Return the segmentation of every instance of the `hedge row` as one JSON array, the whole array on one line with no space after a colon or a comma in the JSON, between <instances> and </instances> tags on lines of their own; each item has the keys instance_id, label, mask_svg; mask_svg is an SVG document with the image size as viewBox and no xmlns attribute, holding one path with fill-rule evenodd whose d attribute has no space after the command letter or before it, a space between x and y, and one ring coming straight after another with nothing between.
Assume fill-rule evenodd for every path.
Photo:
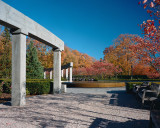
<instances>
[{"instance_id":1,"label":"hedge row","mask_svg":"<svg viewBox=\"0 0 160 128\"><path fill-rule=\"evenodd\" d=\"M32 95L48 94L50 93L50 85L52 80L47 80L41 79L43 80L39 79L41 80L35 79L29 79L31 80L27 80L26 83L26 94L29 95L29 94ZM3 91L3 93L9 93L10 95L11 91L11 80L7 80L9 79L5 80L0 80L0 95Z\"/></svg>"},{"instance_id":2,"label":"hedge row","mask_svg":"<svg viewBox=\"0 0 160 128\"><path fill-rule=\"evenodd\" d=\"M74 81L82 81L80 80L86 81L90 81L91 79L98 80L111 80L126 81L131 81L131 76L129 75L120 75L116 77L115 76L113 77L105 78L103 79L97 76L89 75L74 75L73 77ZM144 81L160 81L160 79L150 79L148 78L144 75L133 75L132 77L132 81L141 81L139 80Z\"/></svg>"},{"instance_id":3,"label":"hedge row","mask_svg":"<svg viewBox=\"0 0 160 128\"><path fill-rule=\"evenodd\" d=\"M132 93L133 87L134 84L139 85L140 85L144 82L127 82L126 85L126 92L128 93ZM160 82L153 82L159 84L160 84ZM151 82L148 83L151 84Z\"/></svg>"},{"instance_id":4,"label":"hedge row","mask_svg":"<svg viewBox=\"0 0 160 128\"><path fill-rule=\"evenodd\" d=\"M118 75L117 78L120 79L131 79L131 77L134 79L140 80L141 79L147 79L149 78L145 75L131 75L133 76L129 75Z\"/></svg>"},{"instance_id":5,"label":"hedge row","mask_svg":"<svg viewBox=\"0 0 160 128\"><path fill-rule=\"evenodd\" d=\"M133 87L134 84L139 85L140 85L144 82L127 82L126 85L126 92L128 93L132 93Z\"/></svg>"},{"instance_id":6,"label":"hedge row","mask_svg":"<svg viewBox=\"0 0 160 128\"><path fill-rule=\"evenodd\" d=\"M37 81L33 82L33 81L28 82L27 80L26 85L26 90L29 92L26 92L32 95L34 94L38 95L43 94L49 94L50 90L50 82L46 81L42 81L44 82L40 81L39 82Z\"/></svg>"}]
</instances>

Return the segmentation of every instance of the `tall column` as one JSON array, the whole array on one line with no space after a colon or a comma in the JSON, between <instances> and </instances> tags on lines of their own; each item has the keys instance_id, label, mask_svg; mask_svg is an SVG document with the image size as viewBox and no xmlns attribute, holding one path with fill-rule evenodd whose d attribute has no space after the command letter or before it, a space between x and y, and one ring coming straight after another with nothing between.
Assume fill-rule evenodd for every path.
<instances>
[{"instance_id":1,"label":"tall column","mask_svg":"<svg viewBox=\"0 0 160 128\"><path fill-rule=\"evenodd\" d=\"M26 94L26 35L22 33L20 29L13 33L12 38L12 95L11 93L12 97L11 101L12 105L13 106L22 106L26 104L26 98L25 100Z\"/></svg>"},{"instance_id":2,"label":"tall column","mask_svg":"<svg viewBox=\"0 0 160 128\"><path fill-rule=\"evenodd\" d=\"M57 48L54 52L54 81L53 90L54 88L53 93L61 93L61 51L58 49Z\"/></svg>"},{"instance_id":3,"label":"tall column","mask_svg":"<svg viewBox=\"0 0 160 128\"><path fill-rule=\"evenodd\" d=\"M46 79L46 71L44 71L44 79Z\"/></svg>"},{"instance_id":4,"label":"tall column","mask_svg":"<svg viewBox=\"0 0 160 128\"><path fill-rule=\"evenodd\" d=\"M68 69L66 69L66 78L68 81Z\"/></svg>"},{"instance_id":5,"label":"tall column","mask_svg":"<svg viewBox=\"0 0 160 128\"><path fill-rule=\"evenodd\" d=\"M63 77L63 68L61 71L61 77Z\"/></svg>"},{"instance_id":6,"label":"tall column","mask_svg":"<svg viewBox=\"0 0 160 128\"><path fill-rule=\"evenodd\" d=\"M52 79L52 69L50 72L50 79Z\"/></svg>"},{"instance_id":7,"label":"tall column","mask_svg":"<svg viewBox=\"0 0 160 128\"><path fill-rule=\"evenodd\" d=\"M70 70L69 81L72 82L72 67L70 67Z\"/></svg>"}]
</instances>

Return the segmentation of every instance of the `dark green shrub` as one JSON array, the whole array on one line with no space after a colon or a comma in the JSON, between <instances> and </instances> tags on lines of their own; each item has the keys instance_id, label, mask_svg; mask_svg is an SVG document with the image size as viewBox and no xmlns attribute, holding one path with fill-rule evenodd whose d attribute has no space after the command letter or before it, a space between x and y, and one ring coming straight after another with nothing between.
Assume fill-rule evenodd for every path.
<instances>
[{"instance_id":1,"label":"dark green shrub","mask_svg":"<svg viewBox=\"0 0 160 128\"><path fill-rule=\"evenodd\" d=\"M4 83L0 82L0 96L2 94L3 90L3 84Z\"/></svg>"},{"instance_id":2,"label":"dark green shrub","mask_svg":"<svg viewBox=\"0 0 160 128\"><path fill-rule=\"evenodd\" d=\"M50 82L46 81L27 81L26 83L26 87L31 95L34 95L47 94L50 92Z\"/></svg>"},{"instance_id":3,"label":"dark green shrub","mask_svg":"<svg viewBox=\"0 0 160 128\"><path fill-rule=\"evenodd\" d=\"M26 89L26 95L30 95L30 93L27 87Z\"/></svg>"},{"instance_id":4,"label":"dark green shrub","mask_svg":"<svg viewBox=\"0 0 160 128\"><path fill-rule=\"evenodd\" d=\"M3 93L6 93L11 94L11 80L9 79L7 79L2 82L3 84Z\"/></svg>"},{"instance_id":5,"label":"dark green shrub","mask_svg":"<svg viewBox=\"0 0 160 128\"><path fill-rule=\"evenodd\" d=\"M134 76L128 75L118 75L117 78L120 79L131 79L131 77L134 79L139 79L137 80L142 79L147 79L149 78L145 75L132 75Z\"/></svg>"},{"instance_id":6,"label":"dark green shrub","mask_svg":"<svg viewBox=\"0 0 160 128\"><path fill-rule=\"evenodd\" d=\"M49 82L54 80L52 79L28 79L25 81L48 81Z\"/></svg>"},{"instance_id":7,"label":"dark green shrub","mask_svg":"<svg viewBox=\"0 0 160 128\"><path fill-rule=\"evenodd\" d=\"M125 83L126 85L126 92L128 93L132 93L133 87L134 84L139 85L143 83L144 82L129 82Z\"/></svg>"},{"instance_id":8,"label":"dark green shrub","mask_svg":"<svg viewBox=\"0 0 160 128\"><path fill-rule=\"evenodd\" d=\"M29 94L33 95L33 94L37 95L44 94L48 94L50 91L50 82L54 80L39 79L30 79L28 80L27 78L26 85L26 94L29 95ZM2 81L0 81L1 82L0 87L1 87L2 84L2 87L3 93L9 93L10 95L11 91L11 81L10 79L6 79ZM1 92L1 88L0 88L0 92Z\"/></svg>"},{"instance_id":9,"label":"dark green shrub","mask_svg":"<svg viewBox=\"0 0 160 128\"><path fill-rule=\"evenodd\" d=\"M67 81L67 79L63 77L61 77L61 81Z\"/></svg>"}]
</instances>

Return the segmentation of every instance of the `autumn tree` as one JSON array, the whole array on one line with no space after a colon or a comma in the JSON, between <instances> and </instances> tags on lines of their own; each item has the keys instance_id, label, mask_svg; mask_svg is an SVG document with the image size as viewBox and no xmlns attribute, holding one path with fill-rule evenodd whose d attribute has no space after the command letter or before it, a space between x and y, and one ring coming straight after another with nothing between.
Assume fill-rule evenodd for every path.
<instances>
[{"instance_id":1,"label":"autumn tree","mask_svg":"<svg viewBox=\"0 0 160 128\"><path fill-rule=\"evenodd\" d=\"M84 67L79 68L72 70L74 71L73 74L76 75L84 75L95 76L99 78L100 79L106 79L106 78L115 76L120 73L121 73L122 70L117 66L115 66L111 63L105 62L103 61L99 62L101 61L97 61L93 63L91 67L84 68Z\"/></svg>"},{"instance_id":2,"label":"autumn tree","mask_svg":"<svg viewBox=\"0 0 160 128\"><path fill-rule=\"evenodd\" d=\"M147 20L147 22L144 21L142 25L141 23L141 28L143 32L144 35L145 33L145 36L153 39L155 36L155 39L158 38L156 39L160 38L160 33L159 35L160 31L160 0L142 0L138 3L141 5L142 5L147 12L148 13L149 13L151 19Z\"/></svg>"},{"instance_id":3,"label":"autumn tree","mask_svg":"<svg viewBox=\"0 0 160 128\"><path fill-rule=\"evenodd\" d=\"M51 47L46 45L46 44L40 42L36 40L29 38L27 38L27 46L29 46L31 40L33 43L34 47L36 47L37 51L38 58L41 63L43 67L48 68L53 68L53 51Z\"/></svg>"},{"instance_id":4,"label":"autumn tree","mask_svg":"<svg viewBox=\"0 0 160 128\"><path fill-rule=\"evenodd\" d=\"M43 74L44 70L42 65L40 61L38 60L37 51L35 47L33 46L33 42L31 41L27 49L28 53L27 51L26 62L26 77L30 79L43 79Z\"/></svg>"},{"instance_id":5,"label":"autumn tree","mask_svg":"<svg viewBox=\"0 0 160 128\"><path fill-rule=\"evenodd\" d=\"M159 78L160 76L158 72L151 66L147 64L143 63L139 62L141 63L138 63L138 64L134 66L133 71L133 75L144 75L148 77L149 78Z\"/></svg>"},{"instance_id":6,"label":"autumn tree","mask_svg":"<svg viewBox=\"0 0 160 128\"><path fill-rule=\"evenodd\" d=\"M80 68L84 67L84 68L88 67L92 67L91 66L95 60L94 58L89 56L89 55L82 53L80 53L80 52L76 50L72 50L72 49L66 46L65 45L64 50L62 53L62 65L64 65L68 63L73 62L74 64L74 68Z\"/></svg>"},{"instance_id":7,"label":"autumn tree","mask_svg":"<svg viewBox=\"0 0 160 128\"><path fill-rule=\"evenodd\" d=\"M148 20L143 22L140 26L144 37L136 37L135 39L137 43L138 44L133 45L132 48L137 56L138 60L149 67L150 67L149 73L147 74L151 74L149 76L153 78L159 78L160 76L160 19L159 21L160 13L160 0L144 0L139 2L140 5L142 3L143 6L150 15L150 18L152 18Z\"/></svg>"},{"instance_id":8,"label":"autumn tree","mask_svg":"<svg viewBox=\"0 0 160 128\"><path fill-rule=\"evenodd\" d=\"M66 46L64 46L64 51L62 51L61 56L61 63L62 65L66 65L68 63L72 62L74 63L74 67L72 68L74 68L73 72L76 72L73 74L86 74L86 69L84 68L91 67L93 63L94 61L95 63L95 59L94 58L89 56L89 55L82 53L78 52L80 51L74 50ZM53 59L54 53L51 47L48 46L36 40L29 38L27 38L27 46L31 45L30 44L30 41L32 41L35 48L36 46L38 58L44 68L53 68ZM27 51L28 53L28 50Z\"/></svg>"},{"instance_id":9,"label":"autumn tree","mask_svg":"<svg viewBox=\"0 0 160 128\"><path fill-rule=\"evenodd\" d=\"M83 76L88 75L87 70L87 69L83 67L79 68L81 67L77 68L73 68L73 75L82 75ZM89 74L92 75L94 74ZM92 73L93 73L93 72L92 71Z\"/></svg>"},{"instance_id":10,"label":"autumn tree","mask_svg":"<svg viewBox=\"0 0 160 128\"><path fill-rule=\"evenodd\" d=\"M5 27L5 28L1 35L0 40L0 75L1 73L2 77L7 78L11 78L11 53L12 55L11 46L11 38L10 34L9 29Z\"/></svg>"},{"instance_id":11,"label":"autumn tree","mask_svg":"<svg viewBox=\"0 0 160 128\"><path fill-rule=\"evenodd\" d=\"M105 62L101 61L103 62L97 61L92 65L93 75L99 76L98 77L101 79L105 79L106 78L115 76L115 75L120 73L122 71L118 66L114 66L114 64L110 63L103 61Z\"/></svg>"},{"instance_id":12,"label":"autumn tree","mask_svg":"<svg viewBox=\"0 0 160 128\"><path fill-rule=\"evenodd\" d=\"M131 67L135 64L136 60L135 58L135 54L130 47L131 45L135 44L135 41L133 40L135 36L135 35L120 34L118 38L114 40L114 44L111 46L107 48L106 47L103 53L104 53L104 60L115 65L115 66L119 66L122 70L122 74L125 75L131 75Z\"/></svg>"},{"instance_id":13,"label":"autumn tree","mask_svg":"<svg viewBox=\"0 0 160 128\"><path fill-rule=\"evenodd\" d=\"M137 57L137 59L141 62L150 66L151 66L155 73L156 70L158 74L159 72L160 74L160 44L157 42L151 42L153 41L149 39L147 40L143 38L139 37L136 38L136 39L138 43L134 45L132 45L132 49L135 53Z\"/></svg>"}]
</instances>

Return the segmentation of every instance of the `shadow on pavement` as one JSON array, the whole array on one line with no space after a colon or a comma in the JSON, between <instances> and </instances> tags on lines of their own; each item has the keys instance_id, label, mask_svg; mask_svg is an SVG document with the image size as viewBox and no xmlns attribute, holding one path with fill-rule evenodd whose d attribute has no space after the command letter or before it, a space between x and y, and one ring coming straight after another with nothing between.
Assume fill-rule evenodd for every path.
<instances>
[{"instance_id":1,"label":"shadow on pavement","mask_svg":"<svg viewBox=\"0 0 160 128\"><path fill-rule=\"evenodd\" d=\"M92 123L89 128L147 128L148 126L148 121L146 120L135 120L133 119L129 121L123 122L114 121L101 118L96 118Z\"/></svg>"},{"instance_id":2,"label":"shadow on pavement","mask_svg":"<svg viewBox=\"0 0 160 128\"><path fill-rule=\"evenodd\" d=\"M118 91L118 90L116 91L107 91L107 93L111 93L112 95L110 99L110 100L109 104L117 106L126 107L138 109L142 108L140 102L138 102L138 101L134 95L128 94L127 95L126 91L122 90Z\"/></svg>"}]
</instances>

